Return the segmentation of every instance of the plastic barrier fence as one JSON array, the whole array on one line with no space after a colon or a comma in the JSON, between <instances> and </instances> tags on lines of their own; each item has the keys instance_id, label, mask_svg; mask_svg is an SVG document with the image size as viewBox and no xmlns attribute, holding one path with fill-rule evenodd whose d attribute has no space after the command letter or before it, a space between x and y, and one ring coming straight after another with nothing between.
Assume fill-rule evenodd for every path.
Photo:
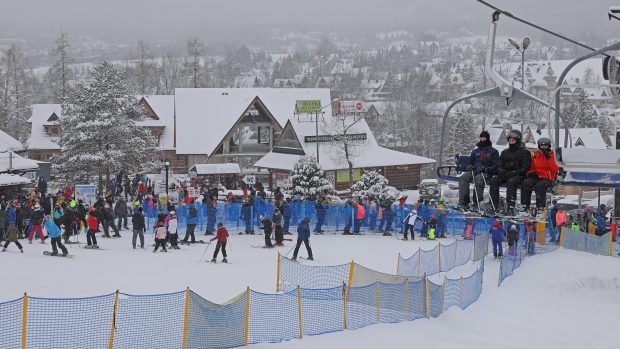
<instances>
[{"instance_id":1,"label":"plastic barrier fence","mask_svg":"<svg viewBox=\"0 0 620 349\"><path fill-rule=\"evenodd\" d=\"M368 285L348 288L344 285L332 288L316 289L296 288L284 293L268 294L253 291L249 289L225 304L212 303L189 290L168 294L135 296L118 292L98 297L67 299L38 298L25 296L17 300L0 303L1 346L8 348L227 348L256 343L271 343L325 333L365 327L377 323L390 323L438 316L451 306L466 308L480 296L482 289L482 277L485 261L481 261L475 273L468 278L446 279L440 285L429 281L427 277L395 283L374 282Z\"/></svg>"},{"instance_id":2,"label":"plastic barrier fence","mask_svg":"<svg viewBox=\"0 0 620 349\"><path fill-rule=\"evenodd\" d=\"M522 241L520 240L517 244L512 247L505 249L501 261L499 272L498 286L500 286L504 279L512 275L515 269L517 269L528 255L528 251L527 240ZM542 246L535 243L530 250L530 255L537 254L543 254L557 250L557 245L552 244Z\"/></svg>"},{"instance_id":3,"label":"plastic barrier fence","mask_svg":"<svg viewBox=\"0 0 620 349\"><path fill-rule=\"evenodd\" d=\"M209 207L201 202L197 202L193 204L197 211L196 224L196 233L210 231L214 231L217 223L222 222L230 231L258 231L260 224L260 216L272 217L274 209L273 202L257 198L253 205L245 207L240 203L228 203L218 202L216 207ZM378 207L373 210L369 205L365 205L366 214L360 225L360 232L387 232L402 233L404 226L403 221L413 207L409 205L392 205L390 210L384 210L379 217ZM296 227L304 217L309 217L311 221L310 225L313 230L317 228L318 216L314 201L305 200L291 202L284 205L283 226L285 232L296 232ZM349 205L339 204L326 204L325 213L320 229L327 231L344 231L348 226L348 230L353 231L355 224L354 220L356 209ZM457 235L462 235L465 229L467 215L461 212L432 208L428 212L428 220L433 213L437 219L437 225L436 234ZM474 235L487 233L494 218L471 217ZM142 204L148 227L152 227L157 220L159 209L158 205L151 204L145 199ZM180 233L184 233L187 225L188 206L184 204L175 208L178 219L178 229ZM422 222L418 221L413 227L418 235L424 228ZM160 209L167 214L167 206Z\"/></svg>"},{"instance_id":4,"label":"plastic barrier fence","mask_svg":"<svg viewBox=\"0 0 620 349\"><path fill-rule=\"evenodd\" d=\"M560 246L564 248L592 253L595 254L609 256L613 255L612 246L612 236L610 232L602 236L598 236L582 232L578 232L565 228L562 233L560 240Z\"/></svg>"}]
</instances>

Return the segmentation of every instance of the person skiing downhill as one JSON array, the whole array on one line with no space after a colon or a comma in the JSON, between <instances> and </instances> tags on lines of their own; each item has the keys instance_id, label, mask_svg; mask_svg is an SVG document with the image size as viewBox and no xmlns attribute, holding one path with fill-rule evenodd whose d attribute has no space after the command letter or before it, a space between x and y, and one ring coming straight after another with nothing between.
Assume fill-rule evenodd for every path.
<instances>
[{"instance_id":1,"label":"person skiing downhill","mask_svg":"<svg viewBox=\"0 0 620 349\"><path fill-rule=\"evenodd\" d=\"M304 243L308 254L308 260L313 260L313 255L312 250L309 243L310 233L309 225L310 219L309 217L305 217L299 224L297 229L298 237L296 245L293 254L292 261L296 261L301 244Z\"/></svg>"},{"instance_id":2,"label":"person skiing downhill","mask_svg":"<svg viewBox=\"0 0 620 349\"><path fill-rule=\"evenodd\" d=\"M210 241L218 240L216 246L211 262L215 264L220 249L221 247L223 257L222 262L224 263L228 263L226 250L227 240L229 236L227 229L223 225L222 223L218 223L218 226L216 236L211 239Z\"/></svg>"},{"instance_id":3,"label":"person skiing downhill","mask_svg":"<svg viewBox=\"0 0 620 349\"><path fill-rule=\"evenodd\" d=\"M492 147L492 143L490 139L490 135L488 131L482 131L479 136L479 141L476 145L476 149L471 152L470 159L470 165L467 166L466 171L459 178L459 200L457 208L464 210L473 208L479 210L478 204L483 201L484 190L486 179L494 175L497 168L497 164L499 157L499 153L496 149ZM474 181L474 194L472 202L470 204L470 183Z\"/></svg>"}]
</instances>

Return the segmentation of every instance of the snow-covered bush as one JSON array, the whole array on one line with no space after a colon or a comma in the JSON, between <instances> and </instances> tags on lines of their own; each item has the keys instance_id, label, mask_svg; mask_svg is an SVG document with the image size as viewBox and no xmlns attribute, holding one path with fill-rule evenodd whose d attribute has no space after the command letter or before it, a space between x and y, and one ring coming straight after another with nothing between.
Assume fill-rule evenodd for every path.
<instances>
[{"instance_id":1,"label":"snow-covered bush","mask_svg":"<svg viewBox=\"0 0 620 349\"><path fill-rule=\"evenodd\" d=\"M290 176L293 188L292 187L293 194L299 195L303 197L315 197L320 194L329 192L333 190L332 184L326 179L324 171L320 167L315 157L309 156L302 156L295 164Z\"/></svg>"},{"instance_id":2,"label":"snow-covered bush","mask_svg":"<svg viewBox=\"0 0 620 349\"><path fill-rule=\"evenodd\" d=\"M400 193L393 187L389 186L389 180L376 171L372 170L366 172L361 176L360 180L351 187L352 196L367 196L372 199L375 199L379 201L383 201L388 200L392 201L396 199Z\"/></svg>"}]
</instances>

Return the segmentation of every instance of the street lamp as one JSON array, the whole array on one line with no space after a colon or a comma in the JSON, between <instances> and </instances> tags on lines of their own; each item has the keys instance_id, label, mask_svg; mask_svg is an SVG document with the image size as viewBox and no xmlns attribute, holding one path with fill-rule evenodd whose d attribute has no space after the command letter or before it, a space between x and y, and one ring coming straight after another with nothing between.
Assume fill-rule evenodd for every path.
<instances>
[{"instance_id":1,"label":"street lamp","mask_svg":"<svg viewBox=\"0 0 620 349\"><path fill-rule=\"evenodd\" d=\"M169 165L170 165L168 161L167 160L164 164L165 168L165 176L166 196L168 196L169 178L169 174L168 176L169 170Z\"/></svg>"}]
</instances>

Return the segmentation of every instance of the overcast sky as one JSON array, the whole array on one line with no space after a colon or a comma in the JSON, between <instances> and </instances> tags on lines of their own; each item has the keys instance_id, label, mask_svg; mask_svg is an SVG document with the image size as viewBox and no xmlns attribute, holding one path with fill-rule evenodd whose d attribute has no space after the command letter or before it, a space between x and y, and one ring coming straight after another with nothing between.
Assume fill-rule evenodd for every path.
<instances>
[{"instance_id":1,"label":"overcast sky","mask_svg":"<svg viewBox=\"0 0 620 349\"><path fill-rule=\"evenodd\" d=\"M491 11L474 0L224 0L217 1L209 0L0 0L0 38L14 35L37 35L56 34L60 26L67 32L98 36L123 38L169 36L186 37L195 35L202 36L223 36L227 30L276 27L340 31L344 30L363 31L369 28L390 30L402 27L406 29L423 29L462 28L475 33L485 33ZM593 32L598 32L607 37L620 29L620 22L609 22L606 15L609 6L616 4L618 0L488 0L494 4L534 22L547 25L561 32L580 36ZM525 26L517 25L507 18L504 30L517 32L525 30Z\"/></svg>"}]
</instances>

